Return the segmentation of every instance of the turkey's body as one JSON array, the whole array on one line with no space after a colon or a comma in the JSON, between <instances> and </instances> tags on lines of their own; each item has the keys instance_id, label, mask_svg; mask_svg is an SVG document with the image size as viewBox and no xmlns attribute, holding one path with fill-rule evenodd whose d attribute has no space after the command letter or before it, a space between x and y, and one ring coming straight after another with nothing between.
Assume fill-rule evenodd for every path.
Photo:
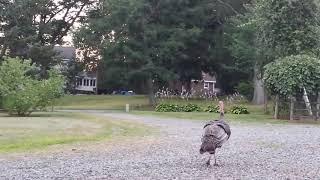
<instances>
[{"instance_id":1,"label":"turkey's body","mask_svg":"<svg viewBox=\"0 0 320 180\"><path fill-rule=\"evenodd\" d=\"M207 152L212 155L216 155L215 154L217 148L221 148L224 143L228 140L231 134L230 128L228 124L222 120L214 120L216 121L211 121L207 123L204 127L204 133L202 138L202 142L200 150L201 155L202 154ZM211 155L207 163L209 166L211 157ZM216 164L216 159L215 161L215 166Z\"/></svg>"}]
</instances>

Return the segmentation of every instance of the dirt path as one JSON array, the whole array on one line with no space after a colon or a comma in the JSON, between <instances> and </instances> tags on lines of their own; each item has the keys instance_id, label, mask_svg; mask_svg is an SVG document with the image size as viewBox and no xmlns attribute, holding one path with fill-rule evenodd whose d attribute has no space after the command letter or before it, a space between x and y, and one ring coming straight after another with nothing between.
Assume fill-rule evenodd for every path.
<instances>
[{"instance_id":1,"label":"dirt path","mask_svg":"<svg viewBox=\"0 0 320 180\"><path fill-rule=\"evenodd\" d=\"M0 179L320 179L320 127L311 125L276 125L254 124L249 125L231 124L232 136L225 146L217 152L219 167L205 167L205 156L198 155L203 122L172 119L164 119L153 117L145 117L127 114L113 113L105 113L89 111L97 115L113 117L117 119L125 119L144 123L161 129L159 135L142 138L136 141L119 142L109 146L96 146L101 147L91 151L83 150L72 152L60 152L37 156L25 156L11 159L7 158L0 158Z\"/></svg>"}]
</instances>

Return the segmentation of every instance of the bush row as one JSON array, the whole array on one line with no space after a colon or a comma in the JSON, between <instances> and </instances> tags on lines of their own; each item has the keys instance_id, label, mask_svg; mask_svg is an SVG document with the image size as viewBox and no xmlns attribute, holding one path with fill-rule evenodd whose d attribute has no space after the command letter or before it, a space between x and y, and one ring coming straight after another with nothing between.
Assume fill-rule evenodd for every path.
<instances>
[{"instance_id":1,"label":"bush row","mask_svg":"<svg viewBox=\"0 0 320 180\"><path fill-rule=\"evenodd\" d=\"M219 106L215 105L210 105L204 108L203 108L196 104L192 104L190 103L186 105L170 104L164 103L156 106L155 111L158 112L204 112L215 113L219 113ZM249 114L249 113L248 109L244 106L240 105L234 105L236 106L232 106L229 111L225 111L228 112L229 112L233 114Z\"/></svg>"},{"instance_id":2,"label":"bush row","mask_svg":"<svg viewBox=\"0 0 320 180\"><path fill-rule=\"evenodd\" d=\"M201 112L202 110L203 109L199 106L195 104L180 105L174 104L160 104L154 109L158 112Z\"/></svg>"}]
</instances>

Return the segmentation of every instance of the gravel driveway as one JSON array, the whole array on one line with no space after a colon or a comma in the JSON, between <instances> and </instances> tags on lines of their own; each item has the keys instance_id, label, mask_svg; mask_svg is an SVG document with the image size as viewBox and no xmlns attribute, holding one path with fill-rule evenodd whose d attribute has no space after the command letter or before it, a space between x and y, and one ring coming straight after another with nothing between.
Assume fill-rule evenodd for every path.
<instances>
[{"instance_id":1,"label":"gravel driveway","mask_svg":"<svg viewBox=\"0 0 320 180\"><path fill-rule=\"evenodd\" d=\"M209 167L205 166L206 155L202 156L199 153L199 148L203 122L171 119L163 119L115 113L95 113L101 115L141 122L160 128L160 135L150 136L134 141L130 141L105 145L98 145L92 150L65 151L45 154L19 156L15 157L0 157L0 179L184 179L309 179L320 179L320 126L306 125L286 125L254 124L247 125L241 124L231 124L232 134L230 140L217 153L217 160L219 167Z\"/></svg>"}]
</instances>

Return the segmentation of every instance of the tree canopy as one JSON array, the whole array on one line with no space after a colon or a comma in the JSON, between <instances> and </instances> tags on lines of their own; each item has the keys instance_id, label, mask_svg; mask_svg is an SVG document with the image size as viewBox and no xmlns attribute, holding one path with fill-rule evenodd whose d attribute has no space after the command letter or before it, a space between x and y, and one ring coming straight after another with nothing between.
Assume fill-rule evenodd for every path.
<instances>
[{"instance_id":1,"label":"tree canopy","mask_svg":"<svg viewBox=\"0 0 320 180\"><path fill-rule=\"evenodd\" d=\"M102 58L101 63L105 71L111 70L107 73L112 77L115 77L109 74L112 72L116 75L122 74L127 80L139 78L145 81L149 81L149 85L154 82L176 78L187 84L193 79L201 79L201 71L212 73L226 69L227 63L226 58L228 53L224 45L224 24L229 17L243 10L243 1L214 1L204 0L196 1L186 0L180 1L130 0L106 0L97 8L91 11L86 25L79 30L75 39L75 43L79 48L95 50L95 54L99 54Z\"/></svg>"},{"instance_id":2,"label":"tree canopy","mask_svg":"<svg viewBox=\"0 0 320 180\"><path fill-rule=\"evenodd\" d=\"M258 41L262 49L267 52L267 56L273 56L272 59L306 53L313 53L317 50L319 43L319 38L318 29L319 25L318 10L314 0L306 0L302 1L296 0L261 0L257 5L256 16L256 20L258 24Z\"/></svg>"},{"instance_id":3,"label":"tree canopy","mask_svg":"<svg viewBox=\"0 0 320 180\"><path fill-rule=\"evenodd\" d=\"M297 95L303 88L306 88L308 92L311 92L315 94L319 91L320 86L320 62L319 58L306 55L291 55L293 56L288 56L282 59L279 59L265 66L265 74L264 78L265 84L274 94L278 93L285 96L293 95Z\"/></svg>"},{"instance_id":4,"label":"tree canopy","mask_svg":"<svg viewBox=\"0 0 320 180\"><path fill-rule=\"evenodd\" d=\"M57 0L17 0L13 1L9 0L2 0L0 3L0 28L4 34L0 39L0 49L1 47L0 61L4 55L12 57L20 57L26 59L30 58L34 63L41 67L43 73L59 62L58 53L53 50L53 46L59 44L63 44L63 38L68 34L75 23L81 20L81 16L83 16L84 10L95 2L94 0L71 0L67 1Z\"/></svg>"}]
</instances>

